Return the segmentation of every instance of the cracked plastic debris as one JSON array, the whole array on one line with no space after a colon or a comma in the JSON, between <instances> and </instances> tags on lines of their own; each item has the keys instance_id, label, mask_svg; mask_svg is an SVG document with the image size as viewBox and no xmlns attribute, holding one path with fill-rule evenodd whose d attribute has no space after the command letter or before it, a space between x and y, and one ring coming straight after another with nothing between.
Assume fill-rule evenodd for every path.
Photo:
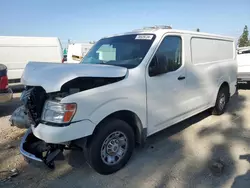
<instances>
[{"instance_id":1,"label":"cracked plastic debris","mask_svg":"<svg viewBox=\"0 0 250 188\"><path fill-rule=\"evenodd\" d=\"M19 128L28 128L30 127L30 123L26 109L24 105L19 107L13 112L13 113L9 121L10 121L11 125L11 126L15 126Z\"/></svg>"}]
</instances>

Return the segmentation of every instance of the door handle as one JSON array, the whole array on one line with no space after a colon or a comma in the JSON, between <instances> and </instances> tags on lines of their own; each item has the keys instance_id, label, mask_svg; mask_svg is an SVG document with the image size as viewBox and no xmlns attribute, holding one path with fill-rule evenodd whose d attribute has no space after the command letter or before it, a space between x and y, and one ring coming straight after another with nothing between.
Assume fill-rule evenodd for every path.
<instances>
[{"instance_id":1,"label":"door handle","mask_svg":"<svg viewBox=\"0 0 250 188\"><path fill-rule=\"evenodd\" d=\"M185 76L180 76L179 75L178 80L182 80L185 79Z\"/></svg>"}]
</instances>

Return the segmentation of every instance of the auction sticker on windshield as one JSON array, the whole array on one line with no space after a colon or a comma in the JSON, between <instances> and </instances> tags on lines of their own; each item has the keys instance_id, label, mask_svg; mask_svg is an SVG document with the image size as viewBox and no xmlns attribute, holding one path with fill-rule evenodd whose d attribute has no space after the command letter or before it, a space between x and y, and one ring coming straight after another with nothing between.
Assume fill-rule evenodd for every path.
<instances>
[{"instance_id":1,"label":"auction sticker on windshield","mask_svg":"<svg viewBox=\"0 0 250 188\"><path fill-rule=\"evenodd\" d=\"M138 40L151 40L153 37L153 35L137 35L135 39Z\"/></svg>"}]
</instances>

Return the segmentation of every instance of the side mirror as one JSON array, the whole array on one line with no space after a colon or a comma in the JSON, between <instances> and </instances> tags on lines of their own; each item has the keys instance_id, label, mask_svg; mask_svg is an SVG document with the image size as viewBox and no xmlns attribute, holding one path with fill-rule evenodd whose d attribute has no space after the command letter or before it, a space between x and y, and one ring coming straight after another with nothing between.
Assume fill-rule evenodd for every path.
<instances>
[{"instance_id":1,"label":"side mirror","mask_svg":"<svg viewBox=\"0 0 250 188\"><path fill-rule=\"evenodd\" d=\"M152 60L149 66L149 76L151 77L166 73L168 72L166 57L163 55L155 55Z\"/></svg>"}]
</instances>

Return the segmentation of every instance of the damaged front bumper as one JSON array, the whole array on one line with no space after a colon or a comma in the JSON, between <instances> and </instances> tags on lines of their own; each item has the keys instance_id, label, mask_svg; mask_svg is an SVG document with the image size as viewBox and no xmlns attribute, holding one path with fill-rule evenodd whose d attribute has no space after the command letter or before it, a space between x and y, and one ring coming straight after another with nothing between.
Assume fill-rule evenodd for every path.
<instances>
[{"instance_id":1,"label":"damaged front bumper","mask_svg":"<svg viewBox=\"0 0 250 188\"><path fill-rule=\"evenodd\" d=\"M40 166L44 164L50 168L52 169L55 167L54 162L59 155L63 155L63 151L66 150L74 150L83 151L83 148L86 147L87 139L87 137L75 140L74 141L62 144L55 144L47 143L44 141L36 137L33 133L31 128L29 128L23 137L21 141L20 148L20 152L23 156L26 161L36 166Z\"/></svg>"},{"instance_id":2,"label":"damaged front bumper","mask_svg":"<svg viewBox=\"0 0 250 188\"><path fill-rule=\"evenodd\" d=\"M57 156L62 153L63 149L64 146L60 145L50 144L48 144L34 136L32 132L31 128L27 130L21 141L20 148L20 152L24 157L25 160L29 163L35 164L36 166L44 163L46 165L50 168L54 168L54 161Z\"/></svg>"},{"instance_id":3,"label":"damaged front bumper","mask_svg":"<svg viewBox=\"0 0 250 188\"><path fill-rule=\"evenodd\" d=\"M23 137L21 141L20 148L20 152L24 157L26 161L30 162L31 160L35 162L42 163L43 161L42 159L37 157L33 154L25 150L24 145L28 143L27 138L29 136L33 135L32 132L32 130L30 129L28 129Z\"/></svg>"}]
</instances>

